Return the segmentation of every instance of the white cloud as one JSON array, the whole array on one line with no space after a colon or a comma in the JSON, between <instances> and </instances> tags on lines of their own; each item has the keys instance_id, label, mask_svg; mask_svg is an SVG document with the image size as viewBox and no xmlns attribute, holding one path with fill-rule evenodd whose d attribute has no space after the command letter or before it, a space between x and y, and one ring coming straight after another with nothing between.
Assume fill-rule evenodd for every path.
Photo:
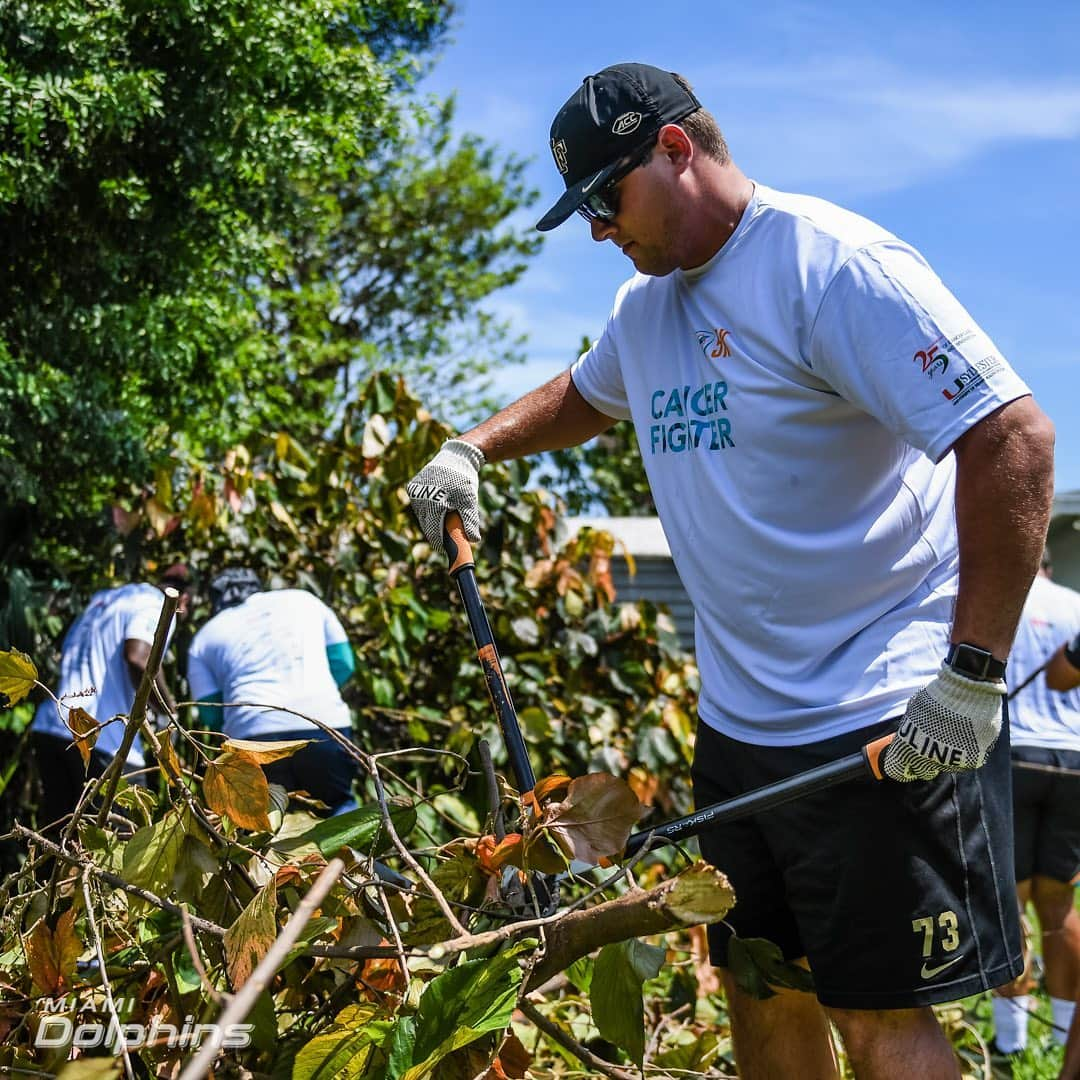
<instances>
[{"instance_id":1,"label":"white cloud","mask_svg":"<svg viewBox=\"0 0 1080 1080\"><path fill-rule=\"evenodd\" d=\"M950 81L930 79L875 55L825 57L781 66L727 66L707 74L698 87L703 101L731 102L730 119L719 110L718 119L728 135L735 158L768 182L791 187L822 185L859 195L904 188L925 178L927 168L939 171L959 166L1010 140L1068 140L1080 137L1080 82L1064 80L1044 81L971 78L959 74Z\"/></svg>"}]
</instances>

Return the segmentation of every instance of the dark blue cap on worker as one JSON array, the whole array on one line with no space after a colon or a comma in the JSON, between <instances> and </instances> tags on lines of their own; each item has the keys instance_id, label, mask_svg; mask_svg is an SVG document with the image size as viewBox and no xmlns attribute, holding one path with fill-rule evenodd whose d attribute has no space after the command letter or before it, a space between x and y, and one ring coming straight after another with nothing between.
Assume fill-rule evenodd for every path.
<instances>
[{"instance_id":1,"label":"dark blue cap on worker","mask_svg":"<svg viewBox=\"0 0 1080 1080\"><path fill-rule=\"evenodd\" d=\"M535 227L542 232L554 229L576 211L595 190L601 187L627 156L654 139L663 125L679 122L701 105L684 80L674 73L640 63L620 63L589 76L560 109L549 132L552 155L566 185L566 191Z\"/></svg>"}]
</instances>

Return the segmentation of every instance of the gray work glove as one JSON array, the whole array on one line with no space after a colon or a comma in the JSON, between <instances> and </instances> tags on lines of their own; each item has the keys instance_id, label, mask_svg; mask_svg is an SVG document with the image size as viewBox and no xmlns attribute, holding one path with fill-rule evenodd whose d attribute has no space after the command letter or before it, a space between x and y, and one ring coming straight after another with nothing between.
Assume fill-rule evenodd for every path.
<instances>
[{"instance_id":1,"label":"gray work glove","mask_svg":"<svg viewBox=\"0 0 1080 1080\"><path fill-rule=\"evenodd\" d=\"M941 671L930 683L911 698L896 736L886 749L882 761L882 772L893 780L904 782L933 779L943 772L954 772L977 769L985 763L1000 733L1002 724L1002 703L1007 687L1003 680L985 681L968 678L943 665Z\"/></svg>"},{"instance_id":2,"label":"gray work glove","mask_svg":"<svg viewBox=\"0 0 1080 1080\"><path fill-rule=\"evenodd\" d=\"M436 551L443 552L443 526L446 513L452 510L460 514L466 538L472 543L480 540L480 519L478 501L479 470L486 460L480 449L460 439L451 439L444 443L438 453L406 486L412 509L427 540Z\"/></svg>"}]
</instances>

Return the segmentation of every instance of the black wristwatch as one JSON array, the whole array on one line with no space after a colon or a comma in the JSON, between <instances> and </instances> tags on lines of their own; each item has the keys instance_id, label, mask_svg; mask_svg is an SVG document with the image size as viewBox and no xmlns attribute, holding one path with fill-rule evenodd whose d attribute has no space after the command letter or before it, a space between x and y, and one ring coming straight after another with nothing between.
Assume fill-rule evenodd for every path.
<instances>
[{"instance_id":1,"label":"black wristwatch","mask_svg":"<svg viewBox=\"0 0 1080 1080\"><path fill-rule=\"evenodd\" d=\"M969 678L986 681L994 681L1003 679L1006 671L1006 662L995 658L989 651L968 643L952 643L947 653L944 663L957 673Z\"/></svg>"}]
</instances>

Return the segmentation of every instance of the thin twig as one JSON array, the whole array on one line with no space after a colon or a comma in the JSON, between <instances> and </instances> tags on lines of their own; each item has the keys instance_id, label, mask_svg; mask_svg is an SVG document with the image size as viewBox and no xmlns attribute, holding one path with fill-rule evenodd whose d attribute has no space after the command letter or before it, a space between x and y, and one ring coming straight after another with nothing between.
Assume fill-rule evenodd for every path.
<instances>
[{"instance_id":1,"label":"thin twig","mask_svg":"<svg viewBox=\"0 0 1080 1080\"><path fill-rule=\"evenodd\" d=\"M494 768L490 747L486 739L479 739L478 744L478 752L485 777L487 781L487 787L489 806L489 812L495 837L500 843L505 837L506 833L497 777Z\"/></svg>"},{"instance_id":2,"label":"thin twig","mask_svg":"<svg viewBox=\"0 0 1080 1080\"><path fill-rule=\"evenodd\" d=\"M417 875L426 887L455 932L460 936L467 936L468 932L431 878L404 844L397 832L391 817L383 784L377 767L373 762L370 772L375 786L383 823L395 847L404 860Z\"/></svg>"},{"instance_id":3,"label":"thin twig","mask_svg":"<svg viewBox=\"0 0 1080 1080\"><path fill-rule=\"evenodd\" d=\"M518 1003L518 1008L539 1030L580 1060L591 1069L615 1080L637 1080L636 1075L602 1060L592 1053L555 1023L547 1018L531 1003L523 1000Z\"/></svg>"},{"instance_id":4,"label":"thin twig","mask_svg":"<svg viewBox=\"0 0 1080 1080\"><path fill-rule=\"evenodd\" d=\"M202 1044L197 1054L182 1070L179 1080L200 1080L207 1075L223 1043L226 1033L245 1019L281 964L285 960L302 931L344 869L344 862L334 857L328 863L277 937L269 950L219 1017L208 1040Z\"/></svg>"},{"instance_id":5,"label":"thin twig","mask_svg":"<svg viewBox=\"0 0 1080 1080\"><path fill-rule=\"evenodd\" d=\"M88 922L92 935L105 995L106 1003L114 1029L128 1080L136 1080L114 999L106 967L106 959L93 909L93 901L89 886L90 868L84 867L82 873L82 889Z\"/></svg>"},{"instance_id":6,"label":"thin twig","mask_svg":"<svg viewBox=\"0 0 1080 1080\"><path fill-rule=\"evenodd\" d=\"M204 965L194 935L191 916L186 907L183 903L180 907L182 929L182 935L195 969L205 990L216 1004L221 1005L226 997L212 984Z\"/></svg>"},{"instance_id":7,"label":"thin twig","mask_svg":"<svg viewBox=\"0 0 1080 1080\"><path fill-rule=\"evenodd\" d=\"M104 870L91 861L74 855L65 851L56 844L30 829L16 823L13 830L21 836L36 842L56 858L69 865L88 870L101 880L117 888L121 889L162 909L182 916L183 910L180 906L158 896L150 891L124 881L121 877ZM192 922L198 930L223 938L226 929L207 920L194 916L190 916Z\"/></svg>"},{"instance_id":8,"label":"thin twig","mask_svg":"<svg viewBox=\"0 0 1080 1080\"><path fill-rule=\"evenodd\" d=\"M179 602L180 592L174 588L167 586L163 589L164 600L147 663L134 699L120 746L113 760L101 779L107 786L98 817L98 827L104 827L109 809L115 796L124 765L137 733L146 726L146 709L151 690L161 665L171 625Z\"/></svg>"},{"instance_id":9,"label":"thin twig","mask_svg":"<svg viewBox=\"0 0 1080 1080\"><path fill-rule=\"evenodd\" d=\"M378 895L393 938L396 957L401 968L402 975L407 987L410 977L410 971L399 930L387 897L384 891L380 889Z\"/></svg>"}]
</instances>

